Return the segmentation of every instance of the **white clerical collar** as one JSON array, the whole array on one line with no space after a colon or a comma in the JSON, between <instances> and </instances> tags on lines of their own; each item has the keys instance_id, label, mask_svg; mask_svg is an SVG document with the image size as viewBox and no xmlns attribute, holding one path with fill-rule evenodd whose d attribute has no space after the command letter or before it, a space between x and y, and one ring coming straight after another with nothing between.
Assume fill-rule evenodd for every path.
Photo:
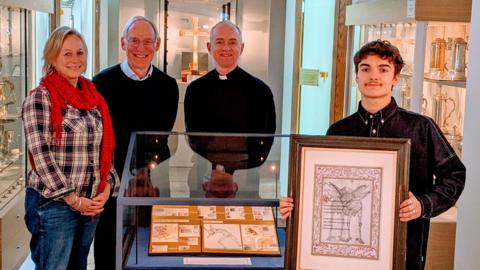
<instances>
[{"instance_id":1,"label":"white clerical collar","mask_svg":"<svg viewBox=\"0 0 480 270\"><path fill-rule=\"evenodd\" d=\"M226 80L228 79L228 75L229 75L235 71L238 67L237 65L235 68L228 73L226 74L220 74L220 73L217 68L217 70L216 70L218 74L219 79L222 80Z\"/></svg>"},{"instance_id":2,"label":"white clerical collar","mask_svg":"<svg viewBox=\"0 0 480 270\"><path fill-rule=\"evenodd\" d=\"M131 79L138 81L142 81L145 80L151 76L153 72L153 66L151 63L149 69L145 77L141 78L138 77L130 67L127 60L124 60L120 65L121 69L125 75Z\"/></svg>"}]
</instances>

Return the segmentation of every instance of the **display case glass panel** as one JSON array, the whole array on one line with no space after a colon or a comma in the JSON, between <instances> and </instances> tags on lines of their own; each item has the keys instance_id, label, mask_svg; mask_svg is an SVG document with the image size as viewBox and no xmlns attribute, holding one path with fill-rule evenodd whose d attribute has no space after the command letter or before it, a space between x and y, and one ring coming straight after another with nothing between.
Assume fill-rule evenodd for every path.
<instances>
[{"instance_id":1,"label":"display case glass panel","mask_svg":"<svg viewBox=\"0 0 480 270\"><path fill-rule=\"evenodd\" d=\"M237 5L237 1L205 1L201 3L197 2L187 2L179 0L170 0L167 5L162 6L163 13L168 15L161 25L160 31L168 41L164 45L165 67L167 67L167 73L176 78L182 79L185 82L190 81L196 77L203 75L213 68L213 63L208 54L207 42L209 42L210 30L215 24L221 20L226 19L236 23Z\"/></svg>"},{"instance_id":2,"label":"display case glass panel","mask_svg":"<svg viewBox=\"0 0 480 270\"><path fill-rule=\"evenodd\" d=\"M49 24L37 23L39 18L48 18L48 8L42 10L43 3L33 7L43 11L35 11L28 9L33 5L25 1L3 1L0 5L0 247L0 269L18 269L29 254L29 243L30 235L23 220L24 212L26 160L26 152L21 115L21 109L26 93L36 85L35 81L37 66L41 65L38 51L40 42L43 50L43 44L41 37L49 33Z\"/></svg>"},{"instance_id":3,"label":"display case glass panel","mask_svg":"<svg viewBox=\"0 0 480 270\"><path fill-rule=\"evenodd\" d=\"M289 135L189 133L140 132L132 134L117 201L117 253L123 250L124 267L133 269L140 267L149 268L164 262L167 267L186 267L182 256L149 256L149 242L153 205L175 205L201 212L199 206L229 206L236 209L244 208L246 215L259 207L274 207L273 216L274 224L278 224L276 208L280 194L280 178L288 176L280 175L279 164L281 155L289 155L280 151L280 144L289 142ZM254 255L250 257L252 265L246 267L260 269L273 261L272 269L283 269L283 259L285 231L276 227L280 249L280 256L274 252L266 252L260 257ZM214 254L223 253L215 249L205 251L214 253L206 256L213 262L222 261ZM232 218L231 209L224 209L224 219ZM120 257L117 261L117 270L120 265ZM122 244L118 239L126 239ZM248 223L246 219L243 223Z\"/></svg>"},{"instance_id":4,"label":"display case glass panel","mask_svg":"<svg viewBox=\"0 0 480 270\"><path fill-rule=\"evenodd\" d=\"M25 95L27 82L26 75L29 65L26 53L27 47L27 26L26 28L27 17L31 15L27 10L19 8L5 7L0 6L0 210L4 207L23 189L24 183L25 161L25 150L22 126L20 118L21 110L21 106Z\"/></svg>"}]
</instances>

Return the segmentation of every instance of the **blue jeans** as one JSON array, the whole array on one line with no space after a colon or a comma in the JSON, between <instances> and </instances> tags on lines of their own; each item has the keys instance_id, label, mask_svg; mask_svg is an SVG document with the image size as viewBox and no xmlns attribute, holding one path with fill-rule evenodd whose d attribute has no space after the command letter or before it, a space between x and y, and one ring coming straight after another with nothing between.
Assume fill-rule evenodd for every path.
<instances>
[{"instance_id":1,"label":"blue jeans","mask_svg":"<svg viewBox=\"0 0 480 270\"><path fill-rule=\"evenodd\" d=\"M81 215L78 211L74 211L62 200L58 201L46 199L33 189L27 187L26 191L25 208L25 222L28 229L32 235L30 242L31 256L37 270L54 270L77 269L85 270L87 267L87 259L89 251L94 235L96 226L98 222L98 217L93 218Z\"/></svg>"}]
</instances>

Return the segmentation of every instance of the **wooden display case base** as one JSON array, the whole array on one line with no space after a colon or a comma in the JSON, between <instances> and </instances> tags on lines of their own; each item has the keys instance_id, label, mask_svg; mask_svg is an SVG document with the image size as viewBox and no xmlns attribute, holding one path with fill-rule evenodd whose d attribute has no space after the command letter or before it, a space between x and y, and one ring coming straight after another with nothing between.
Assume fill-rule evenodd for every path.
<instances>
[{"instance_id":1,"label":"wooden display case base","mask_svg":"<svg viewBox=\"0 0 480 270\"><path fill-rule=\"evenodd\" d=\"M430 225L430 229L427 252L426 265L425 270L436 270L440 269L445 270L454 270L455 237L456 229L456 222L436 222L432 221Z\"/></svg>"}]
</instances>

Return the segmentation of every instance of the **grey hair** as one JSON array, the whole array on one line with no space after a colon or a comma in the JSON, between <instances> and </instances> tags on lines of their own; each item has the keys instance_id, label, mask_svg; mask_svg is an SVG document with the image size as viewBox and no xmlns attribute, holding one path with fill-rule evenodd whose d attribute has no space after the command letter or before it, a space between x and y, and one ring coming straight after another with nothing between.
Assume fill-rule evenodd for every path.
<instances>
[{"instance_id":1,"label":"grey hair","mask_svg":"<svg viewBox=\"0 0 480 270\"><path fill-rule=\"evenodd\" d=\"M82 35L78 31L73 28L66 26L60 26L53 31L46 42L43 52L43 58L44 62L43 67L43 76L47 75L54 71L54 67L53 64L56 60L60 53L64 42L67 37L71 35L77 36L81 41L84 47L85 55L88 55L88 49L85 41Z\"/></svg>"},{"instance_id":2,"label":"grey hair","mask_svg":"<svg viewBox=\"0 0 480 270\"><path fill-rule=\"evenodd\" d=\"M133 26L133 24L139 21L144 21L148 23L150 25L154 32L155 38L153 39L157 40L159 37L159 33L157 28L154 23L150 20L143 16L135 16L131 18L130 18L125 25L122 34L122 38L127 38L128 33L129 29Z\"/></svg>"},{"instance_id":3,"label":"grey hair","mask_svg":"<svg viewBox=\"0 0 480 270\"><path fill-rule=\"evenodd\" d=\"M217 28L224 25L227 25L234 28L237 32L239 37L239 41L242 42L243 38L242 37L242 33L239 27L235 24L230 21L226 20L219 22L212 27L210 33L210 42L213 42L213 35Z\"/></svg>"}]
</instances>

